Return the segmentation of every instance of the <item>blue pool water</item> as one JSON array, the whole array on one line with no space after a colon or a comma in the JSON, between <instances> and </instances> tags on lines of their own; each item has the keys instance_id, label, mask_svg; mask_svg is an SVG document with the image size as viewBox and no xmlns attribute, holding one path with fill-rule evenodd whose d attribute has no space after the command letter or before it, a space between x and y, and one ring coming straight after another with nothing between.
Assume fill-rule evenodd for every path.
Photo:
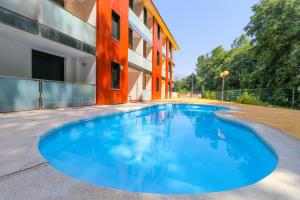
<instances>
[{"instance_id":1,"label":"blue pool water","mask_svg":"<svg viewBox=\"0 0 300 200\"><path fill-rule=\"evenodd\" d=\"M168 105L156 106L145 109L86 120L68 125L54 130L42 137L39 146L41 153L51 166L64 174L85 182L101 186L128 191L161 194L197 194L227 190L244 186L255 183L269 174L276 168L277 158L271 149L249 129L240 125L218 119L214 114L216 110L227 109L222 107L204 106L180 104L181 105Z\"/></svg>"}]
</instances>

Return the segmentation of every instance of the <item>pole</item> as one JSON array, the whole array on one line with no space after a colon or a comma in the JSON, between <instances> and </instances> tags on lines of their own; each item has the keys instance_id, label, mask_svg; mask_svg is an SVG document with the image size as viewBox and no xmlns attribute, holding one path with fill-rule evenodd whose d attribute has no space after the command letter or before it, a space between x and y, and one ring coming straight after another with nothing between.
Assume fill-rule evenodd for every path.
<instances>
[{"instance_id":1,"label":"pole","mask_svg":"<svg viewBox=\"0 0 300 200\"><path fill-rule=\"evenodd\" d=\"M192 95L194 92L194 74L192 74Z\"/></svg>"},{"instance_id":2,"label":"pole","mask_svg":"<svg viewBox=\"0 0 300 200\"><path fill-rule=\"evenodd\" d=\"M224 94L225 82L225 78L222 78L222 103L224 100Z\"/></svg>"}]
</instances>

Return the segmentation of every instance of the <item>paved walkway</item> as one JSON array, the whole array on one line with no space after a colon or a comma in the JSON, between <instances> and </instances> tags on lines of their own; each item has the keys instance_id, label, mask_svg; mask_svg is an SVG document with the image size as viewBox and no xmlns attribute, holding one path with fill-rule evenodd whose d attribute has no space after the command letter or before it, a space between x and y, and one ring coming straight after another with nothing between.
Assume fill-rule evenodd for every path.
<instances>
[{"instance_id":1,"label":"paved walkway","mask_svg":"<svg viewBox=\"0 0 300 200\"><path fill-rule=\"evenodd\" d=\"M277 130L264 125L251 122L246 123L259 133L275 150L279 158L279 162L276 170L270 175L258 183L250 186L226 192L214 193L204 195L168 196L124 192L91 185L83 183L66 176L51 168L45 160L40 155L38 151L37 145L39 137L46 132L65 123L76 120L116 112L145 107L148 104L125 104L127 105L107 106L97 106L73 109L45 110L0 114L0 200L15 200L24 199L29 200L60 199L81 200L85 199L92 200L96 199L107 200L175 200L183 199L186 200L192 200L209 199L207 200L222 199L238 200L245 199L271 199L298 200L300 196L300 142ZM217 114L230 120L234 119L227 113L219 113Z\"/></svg>"}]
</instances>

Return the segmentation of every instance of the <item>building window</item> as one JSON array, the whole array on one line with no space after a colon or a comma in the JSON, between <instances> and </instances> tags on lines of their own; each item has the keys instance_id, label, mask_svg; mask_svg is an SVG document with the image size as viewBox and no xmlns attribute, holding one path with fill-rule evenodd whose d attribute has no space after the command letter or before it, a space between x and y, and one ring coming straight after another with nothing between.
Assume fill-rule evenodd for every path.
<instances>
[{"instance_id":1,"label":"building window","mask_svg":"<svg viewBox=\"0 0 300 200\"><path fill-rule=\"evenodd\" d=\"M144 8L144 23L147 27L148 16L148 12L146 8Z\"/></svg>"},{"instance_id":2,"label":"building window","mask_svg":"<svg viewBox=\"0 0 300 200\"><path fill-rule=\"evenodd\" d=\"M117 40L120 41L120 17L116 12L112 11L112 37Z\"/></svg>"},{"instance_id":3,"label":"building window","mask_svg":"<svg viewBox=\"0 0 300 200\"><path fill-rule=\"evenodd\" d=\"M161 28L158 24L157 32L157 36L159 40L160 38L161 32Z\"/></svg>"},{"instance_id":4,"label":"building window","mask_svg":"<svg viewBox=\"0 0 300 200\"><path fill-rule=\"evenodd\" d=\"M133 49L133 30L129 28L129 48L132 49Z\"/></svg>"},{"instance_id":5,"label":"building window","mask_svg":"<svg viewBox=\"0 0 300 200\"><path fill-rule=\"evenodd\" d=\"M161 53L157 52L157 66L160 66L160 54Z\"/></svg>"},{"instance_id":6,"label":"building window","mask_svg":"<svg viewBox=\"0 0 300 200\"><path fill-rule=\"evenodd\" d=\"M169 43L169 47L170 57L172 57L172 45L170 41Z\"/></svg>"},{"instance_id":7,"label":"building window","mask_svg":"<svg viewBox=\"0 0 300 200\"><path fill-rule=\"evenodd\" d=\"M120 65L118 63L112 62L111 65L111 88L114 89L120 89Z\"/></svg>"},{"instance_id":8,"label":"building window","mask_svg":"<svg viewBox=\"0 0 300 200\"><path fill-rule=\"evenodd\" d=\"M145 72L143 72L143 89L145 90L147 86L147 76Z\"/></svg>"},{"instance_id":9,"label":"building window","mask_svg":"<svg viewBox=\"0 0 300 200\"><path fill-rule=\"evenodd\" d=\"M156 78L156 92L159 92L159 87L160 89L159 82L159 78Z\"/></svg>"},{"instance_id":10,"label":"building window","mask_svg":"<svg viewBox=\"0 0 300 200\"><path fill-rule=\"evenodd\" d=\"M65 3L64 0L50 0L53 2L58 5L62 7L65 7Z\"/></svg>"},{"instance_id":11,"label":"building window","mask_svg":"<svg viewBox=\"0 0 300 200\"><path fill-rule=\"evenodd\" d=\"M146 58L147 58L147 42L145 41L143 41L143 57Z\"/></svg>"},{"instance_id":12,"label":"building window","mask_svg":"<svg viewBox=\"0 0 300 200\"><path fill-rule=\"evenodd\" d=\"M65 58L57 56L42 52L34 50L32 50L32 78L35 79L51 80L56 81L64 81L65 65Z\"/></svg>"},{"instance_id":13,"label":"building window","mask_svg":"<svg viewBox=\"0 0 300 200\"><path fill-rule=\"evenodd\" d=\"M171 63L169 62L168 72L171 72Z\"/></svg>"},{"instance_id":14,"label":"building window","mask_svg":"<svg viewBox=\"0 0 300 200\"><path fill-rule=\"evenodd\" d=\"M133 11L134 7L134 0L129 0L129 6Z\"/></svg>"}]
</instances>

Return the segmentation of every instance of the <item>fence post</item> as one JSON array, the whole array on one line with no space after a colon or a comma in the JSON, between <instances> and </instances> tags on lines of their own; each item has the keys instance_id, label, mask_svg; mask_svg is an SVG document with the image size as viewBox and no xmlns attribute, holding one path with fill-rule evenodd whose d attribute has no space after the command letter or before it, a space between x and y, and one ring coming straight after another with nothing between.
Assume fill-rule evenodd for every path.
<instances>
[{"instance_id":1,"label":"fence post","mask_svg":"<svg viewBox=\"0 0 300 200\"><path fill-rule=\"evenodd\" d=\"M293 88L292 91L292 108L295 109L295 88Z\"/></svg>"}]
</instances>

